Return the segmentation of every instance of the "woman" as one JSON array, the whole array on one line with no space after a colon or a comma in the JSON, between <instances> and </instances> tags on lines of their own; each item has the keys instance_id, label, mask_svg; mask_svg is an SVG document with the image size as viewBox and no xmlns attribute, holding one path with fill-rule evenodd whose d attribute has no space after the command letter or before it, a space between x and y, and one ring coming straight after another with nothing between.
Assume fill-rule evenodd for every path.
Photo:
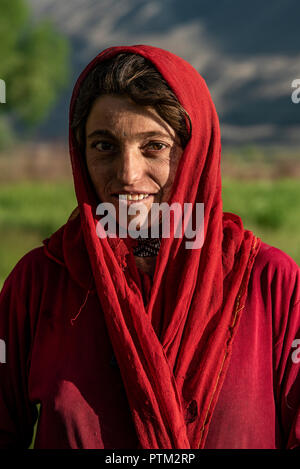
<instances>
[{"instance_id":1,"label":"woman","mask_svg":"<svg viewBox=\"0 0 300 469\"><path fill-rule=\"evenodd\" d=\"M6 362L0 365L0 447L27 447L31 441L37 403L41 403L35 448L294 448L300 446L299 393L299 362L295 347L299 338L299 269L293 260L283 252L264 243L251 232L244 229L240 217L222 211L220 164L221 145L218 118L205 83L196 70L183 60L169 52L153 47L141 45L109 48L98 55L81 74L74 88L70 111L70 151L78 206L66 224L44 242L44 246L33 250L21 259L6 281L1 296L1 319L0 336L6 343ZM98 203L108 203L115 208L116 220L120 226L120 202L128 208L139 194L146 210L144 221L151 228L150 212L154 202L192 204L194 217L197 203L204 203L203 246L187 250L184 237L169 236L137 241L134 237L108 236L99 238L97 210Z\"/></svg>"}]
</instances>

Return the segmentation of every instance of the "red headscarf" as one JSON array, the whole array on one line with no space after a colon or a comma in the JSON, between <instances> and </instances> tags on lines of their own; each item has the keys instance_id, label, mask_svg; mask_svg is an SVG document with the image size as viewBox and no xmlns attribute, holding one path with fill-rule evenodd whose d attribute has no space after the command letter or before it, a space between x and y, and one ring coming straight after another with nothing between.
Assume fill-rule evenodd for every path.
<instances>
[{"instance_id":1,"label":"red headscarf","mask_svg":"<svg viewBox=\"0 0 300 469\"><path fill-rule=\"evenodd\" d=\"M221 148L218 118L207 87L201 76L189 63L169 52L150 46L139 45L109 48L98 55L81 74L74 88L70 111L71 122L76 97L83 81L91 69L102 61L122 52L137 53L151 61L167 82L191 118L192 136L182 155L177 171L169 203L204 203L204 243L201 249L185 249L185 238L163 238L157 260L149 304L144 306L140 278L128 240L117 238L98 239L96 232L96 212L97 198L88 176L84 155L80 154L74 135L70 128L70 149L76 193L80 211L82 232L90 261L91 270L116 358L119 366L141 448L151 449L186 448L203 448L210 420L228 365L233 340L245 302L249 275L261 241L249 231L244 230L240 217L222 211L220 160Z\"/></svg>"}]
</instances>

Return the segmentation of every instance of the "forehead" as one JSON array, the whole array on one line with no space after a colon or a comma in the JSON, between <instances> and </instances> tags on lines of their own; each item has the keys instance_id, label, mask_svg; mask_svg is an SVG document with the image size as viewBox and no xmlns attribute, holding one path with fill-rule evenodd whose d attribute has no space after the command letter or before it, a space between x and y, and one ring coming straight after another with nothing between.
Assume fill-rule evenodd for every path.
<instances>
[{"instance_id":1,"label":"forehead","mask_svg":"<svg viewBox=\"0 0 300 469\"><path fill-rule=\"evenodd\" d=\"M138 130L148 130L164 132L171 136L175 136L175 131L157 112L153 107L138 105L128 97L124 96L108 95L104 95L97 98L93 104L86 123L86 128L87 132L91 132L97 130L100 126L109 130L124 132L128 135Z\"/></svg>"}]
</instances>

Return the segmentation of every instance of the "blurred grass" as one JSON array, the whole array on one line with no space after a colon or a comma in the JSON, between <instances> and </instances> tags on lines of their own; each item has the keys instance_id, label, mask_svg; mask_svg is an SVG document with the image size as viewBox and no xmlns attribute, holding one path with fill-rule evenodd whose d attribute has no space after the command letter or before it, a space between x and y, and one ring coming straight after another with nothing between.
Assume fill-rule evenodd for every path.
<instances>
[{"instance_id":1,"label":"blurred grass","mask_svg":"<svg viewBox=\"0 0 300 469\"><path fill-rule=\"evenodd\" d=\"M276 247L280 249L289 255L300 265L300 213L299 209L300 193L299 179L257 180L241 181L225 178L223 178L223 210L235 213L241 217L245 228L252 231L266 243Z\"/></svg>"},{"instance_id":2,"label":"blurred grass","mask_svg":"<svg viewBox=\"0 0 300 469\"><path fill-rule=\"evenodd\" d=\"M50 235L58 229L67 219L77 204L74 192L73 183L69 182L49 183L51 182L18 182L20 183L1 184L0 192L0 289L5 279L14 266L23 255L30 250L42 244L42 240Z\"/></svg>"},{"instance_id":3,"label":"blurred grass","mask_svg":"<svg viewBox=\"0 0 300 469\"><path fill-rule=\"evenodd\" d=\"M25 253L41 244L43 240L65 223L70 214L77 204L72 182L53 182L29 181L25 182L14 182L0 185L0 289L4 280L17 262ZM300 265L300 247L299 243L300 225L300 213L299 209L300 191L299 181L295 179L255 180L238 180L224 177L223 182L223 210L235 213L242 218L245 228L250 229L265 242L281 249L292 257Z\"/></svg>"}]
</instances>

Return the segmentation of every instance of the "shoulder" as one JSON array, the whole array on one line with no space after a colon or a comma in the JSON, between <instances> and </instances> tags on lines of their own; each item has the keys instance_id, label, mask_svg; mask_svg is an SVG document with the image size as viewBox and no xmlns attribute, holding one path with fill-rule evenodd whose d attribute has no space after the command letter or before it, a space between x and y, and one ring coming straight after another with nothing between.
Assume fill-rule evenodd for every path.
<instances>
[{"instance_id":1,"label":"shoulder","mask_svg":"<svg viewBox=\"0 0 300 469\"><path fill-rule=\"evenodd\" d=\"M270 281L279 278L283 281L291 282L292 281L296 281L300 273L300 269L296 262L287 254L282 250L262 242L254 262L252 272L252 276L260 276L265 277Z\"/></svg>"},{"instance_id":2,"label":"shoulder","mask_svg":"<svg viewBox=\"0 0 300 469\"><path fill-rule=\"evenodd\" d=\"M22 270L23 269L27 269L33 266L37 266L44 262L46 258L44 251L44 247L43 246L39 246L31 250L22 256L16 264L13 270L18 271Z\"/></svg>"},{"instance_id":3,"label":"shoulder","mask_svg":"<svg viewBox=\"0 0 300 469\"><path fill-rule=\"evenodd\" d=\"M16 288L17 287L19 291L30 291L29 287L34 285L36 287L43 282L46 276L53 270L61 267L57 263L52 261L45 253L45 246L39 246L24 254L13 268L4 282L3 289L4 290L10 287Z\"/></svg>"},{"instance_id":4,"label":"shoulder","mask_svg":"<svg viewBox=\"0 0 300 469\"><path fill-rule=\"evenodd\" d=\"M296 270L300 268L295 261L290 256L280 249L265 243L261 242L260 248L256 257L255 263L261 267L267 265L272 265L278 268L289 269L287 270L294 269Z\"/></svg>"},{"instance_id":5,"label":"shoulder","mask_svg":"<svg viewBox=\"0 0 300 469\"><path fill-rule=\"evenodd\" d=\"M13 268L11 273L15 273L16 274L21 272L25 270L26 271L39 269L40 270L47 260L44 250L44 246L40 246L31 250L22 256Z\"/></svg>"},{"instance_id":6,"label":"shoulder","mask_svg":"<svg viewBox=\"0 0 300 469\"><path fill-rule=\"evenodd\" d=\"M287 254L279 249L262 242L260 249L255 259L248 286L247 304L246 308L262 320L271 322L275 341L282 341L288 325L293 325L294 332L299 326L299 315L298 310L300 303L300 269L296 262Z\"/></svg>"},{"instance_id":7,"label":"shoulder","mask_svg":"<svg viewBox=\"0 0 300 469\"><path fill-rule=\"evenodd\" d=\"M296 262L287 254L279 249L262 242L255 259L249 281L248 290L248 301L251 305L259 310L263 310L267 313L271 314L273 318L278 317L282 318L282 315L288 315L296 304L299 304L300 298L300 269Z\"/></svg>"}]
</instances>

